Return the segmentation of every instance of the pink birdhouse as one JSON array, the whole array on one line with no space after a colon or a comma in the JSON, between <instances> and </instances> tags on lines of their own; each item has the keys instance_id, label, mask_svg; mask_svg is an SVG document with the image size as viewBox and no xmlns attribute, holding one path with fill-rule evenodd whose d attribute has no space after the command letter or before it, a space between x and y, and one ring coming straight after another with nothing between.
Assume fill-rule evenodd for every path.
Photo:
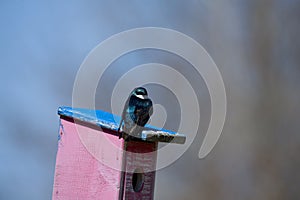
<instances>
[{"instance_id":1,"label":"pink birdhouse","mask_svg":"<svg viewBox=\"0 0 300 200\"><path fill-rule=\"evenodd\" d=\"M133 200L137 199L152 200L154 195L155 171L157 156L157 151L158 142L162 142L183 144L186 139L184 135L146 125L140 137L134 140L125 141L123 138L119 138L118 128L121 117L99 110L92 110L67 107L61 107L57 110L60 117L59 137L55 171L53 194L53 200L97 199L112 200L119 200L126 199Z\"/></svg>"}]
</instances>

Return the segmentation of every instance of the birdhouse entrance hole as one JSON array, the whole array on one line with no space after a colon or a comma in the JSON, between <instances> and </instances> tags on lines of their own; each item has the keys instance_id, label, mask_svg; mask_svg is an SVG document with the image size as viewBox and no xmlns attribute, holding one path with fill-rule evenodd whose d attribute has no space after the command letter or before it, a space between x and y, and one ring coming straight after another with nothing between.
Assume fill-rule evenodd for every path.
<instances>
[{"instance_id":1,"label":"birdhouse entrance hole","mask_svg":"<svg viewBox=\"0 0 300 200\"><path fill-rule=\"evenodd\" d=\"M144 183L144 173L142 169L140 168L139 168L135 169L135 170L132 177L132 182L133 190L136 192L140 192L142 190Z\"/></svg>"}]
</instances>

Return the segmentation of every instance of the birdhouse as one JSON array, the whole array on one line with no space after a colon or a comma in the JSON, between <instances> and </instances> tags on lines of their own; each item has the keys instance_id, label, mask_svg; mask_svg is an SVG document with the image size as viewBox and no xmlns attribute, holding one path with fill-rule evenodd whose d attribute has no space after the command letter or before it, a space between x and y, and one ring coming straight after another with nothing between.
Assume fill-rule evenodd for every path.
<instances>
[{"instance_id":1,"label":"birdhouse","mask_svg":"<svg viewBox=\"0 0 300 200\"><path fill-rule=\"evenodd\" d=\"M153 127L147 124L138 138L127 140L119 137L118 129L120 121L120 117L104 111L83 109L67 107L61 107L57 110L60 117L59 137L54 180L53 195L53 200L95 199L116 200L127 199L131 200L138 199L149 200L153 199L155 179L155 170L157 158L157 154L158 142L174 143L183 144L186 139L184 135L170 131Z\"/></svg>"}]
</instances>

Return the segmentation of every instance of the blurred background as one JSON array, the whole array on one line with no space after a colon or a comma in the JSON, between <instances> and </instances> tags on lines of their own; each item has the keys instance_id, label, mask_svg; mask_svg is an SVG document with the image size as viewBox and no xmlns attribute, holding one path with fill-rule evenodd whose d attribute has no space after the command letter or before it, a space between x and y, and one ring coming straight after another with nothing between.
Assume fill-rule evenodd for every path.
<instances>
[{"instance_id":1,"label":"blurred background","mask_svg":"<svg viewBox=\"0 0 300 200\"><path fill-rule=\"evenodd\" d=\"M216 63L223 77L226 89L228 102L226 122L220 139L210 155L202 160L198 160L198 152L210 118L210 101L208 92L202 77L196 74L191 66L176 55L155 50L146 50L133 52L119 58L107 69L105 77L100 80L96 96L97 109L111 111L110 99L114 84L122 74L137 65L150 62L156 62L172 66L187 78L196 90L201 109L201 119L198 135L191 146L182 157L170 166L157 172L155 199L173 200L190 199L229 200L235 199L252 200L300 199L300 160L299 156L300 146L300 105L300 53L299 37L300 33L300 0L226 0L206 1L202 0L176 1L89 1L68 0L64 1L44 1L30 0L26 1L6 0L0 2L0 53L1 62L0 85L1 99L0 134L0 199L51 199L57 146L58 122L57 108L62 105L71 106L73 85L77 71L87 54L99 43L114 34L133 28L151 26L170 28L188 35L203 45ZM164 127L176 131L180 118L180 108L173 94L166 88L155 85L148 85L149 91L154 101L165 107L168 117Z\"/></svg>"}]
</instances>

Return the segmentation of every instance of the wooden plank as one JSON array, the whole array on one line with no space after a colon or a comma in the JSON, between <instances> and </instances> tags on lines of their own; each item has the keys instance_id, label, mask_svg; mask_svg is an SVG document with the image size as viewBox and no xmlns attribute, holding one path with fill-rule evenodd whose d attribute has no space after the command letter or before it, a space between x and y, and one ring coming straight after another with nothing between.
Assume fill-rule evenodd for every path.
<instances>
[{"instance_id":1,"label":"wooden plank","mask_svg":"<svg viewBox=\"0 0 300 200\"><path fill-rule=\"evenodd\" d=\"M130 142L125 142L125 148L126 150L125 155L126 159L123 164L125 168L124 179L124 187L125 191L123 195L123 199L130 200L135 200L139 199L148 200L152 200L154 196L155 172L156 163L157 157L157 144L158 143L154 142L128 141Z\"/></svg>"},{"instance_id":2,"label":"wooden plank","mask_svg":"<svg viewBox=\"0 0 300 200\"><path fill-rule=\"evenodd\" d=\"M123 140L119 140L116 136L81 125L76 125L71 121L61 119L60 133L60 137L58 145L54 183L53 192L53 200L96 199L106 199L117 200L119 195L121 172L108 166L107 166L95 158L86 148L79 137L78 130L87 132L90 134L97 134L98 138L105 137L110 140L121 149L123 148ZM99 144L99 148L95 149L102 155L106 155L102 159L112 159L110 162L120 166L122 165L122 151L117 151L116 148L112 148L108 145ZM95 141L95 145L97 145L97 141Z\"/></svg>"},{"instance_id":3,"label":"wooden plank","mask_svg":"<svg viewBox=\"0 0 300 200\"><path fill-rule=\"evenodd\" d=\"M58 108L58 115L63 116L78 120L78 121L86 123L103 128L111 130L112 132L116 132L119 126L120 117L104 111L98 110L92 110L79 108L63 107ZM162 142L173 143L184 144L186 139L185 135L168 130L155 127L147 124L139 139L144 141L157 142Z\"/></svg>"}]
</instances>

